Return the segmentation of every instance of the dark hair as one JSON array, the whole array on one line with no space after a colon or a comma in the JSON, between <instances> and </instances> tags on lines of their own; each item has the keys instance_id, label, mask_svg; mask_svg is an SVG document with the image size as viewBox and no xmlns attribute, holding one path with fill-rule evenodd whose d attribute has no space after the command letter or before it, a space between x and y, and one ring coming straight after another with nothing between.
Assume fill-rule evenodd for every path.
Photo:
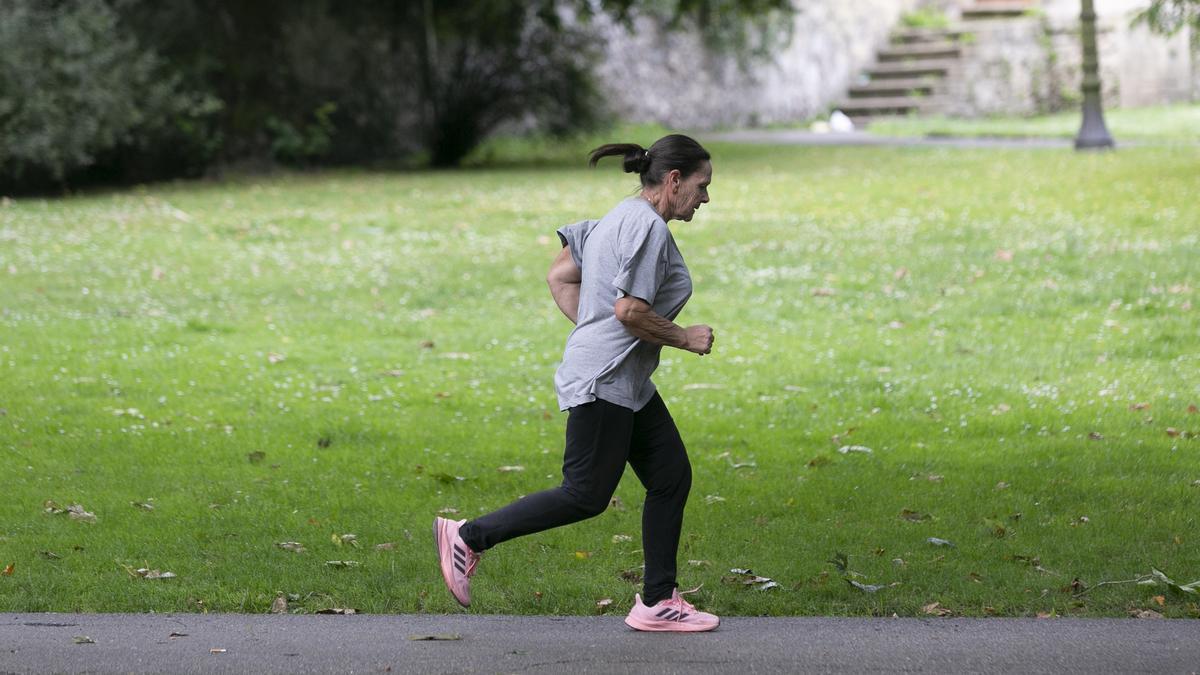
<instances>
[{"instance_id":1,"label":"dark hair","mask_svg":"<svg viewBox=\"0 0 1200 675\"><path fill-rule=\"evenodd\" d=\"M613 155L622 155L624 172L639 174L642 186L647 187L661 184L665 175L672 170L679 170L682 177L686 178L700 169L702 163L711 159L711 154L692 138L678 133L661 137L648 150L637 144L628 143L603 145L591 151L589 155L589 166L594 167L601 158Z\"/></svg>"}]
</instances>

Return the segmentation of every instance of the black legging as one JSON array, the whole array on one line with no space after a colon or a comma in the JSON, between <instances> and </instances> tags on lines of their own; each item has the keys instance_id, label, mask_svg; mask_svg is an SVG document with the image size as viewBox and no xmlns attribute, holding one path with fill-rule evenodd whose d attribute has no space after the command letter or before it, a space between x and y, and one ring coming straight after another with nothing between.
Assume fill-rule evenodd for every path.
<instances>
[{"instance_id":1,"label":"black legging","mask_svg":"<svg viewBox=\"0 0 1200 675\"><path fill-rule=\"evenodd\" d=\"M507 540L598 516L607 508L628 461L647 491L643 511L642 534L645 563L643 600L648 606L670 596L676 585L676 560L684 510L691 483L691 467L682 439L661 397L656 393L648 404L636 412L600 399L569 409L561 486L525 496L498 510L464 524L459 532L466 544L479 553Z\"/></svg>"}]
</instances>

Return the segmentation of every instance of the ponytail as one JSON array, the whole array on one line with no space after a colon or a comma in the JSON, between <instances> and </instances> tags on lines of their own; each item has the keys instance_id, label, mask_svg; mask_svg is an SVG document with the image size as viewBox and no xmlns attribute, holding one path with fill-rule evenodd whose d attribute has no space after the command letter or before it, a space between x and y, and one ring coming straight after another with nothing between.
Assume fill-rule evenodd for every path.
<instances>
[{"instance_id":1,"label":"ponytail","mask_svg":"<svg viewBox=\"0 0 1200 675\"><path fill-rule=\"evenodd\" d=\"M703 162L710 160L712 156L699 143L690 137L678 134L672 134L659 139L648 150L637 144L628 143L608 144L596 148L589 153L589 166L594 167L601 158L609 156L619 155L623 157L623 170L627 173L638 173L643 187L659 185L666 174L672 170L679 170L682 177L686 178L700 169Z\"/></svg>"}]
</instances>

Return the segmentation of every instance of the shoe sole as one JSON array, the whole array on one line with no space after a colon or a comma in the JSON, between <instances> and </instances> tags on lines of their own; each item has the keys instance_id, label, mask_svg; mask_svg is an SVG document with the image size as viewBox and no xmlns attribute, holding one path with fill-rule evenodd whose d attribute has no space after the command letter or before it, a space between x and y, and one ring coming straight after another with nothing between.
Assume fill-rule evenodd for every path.
<instances>
[{"instance_id":1,"label":"shoe sole","mask_svg":"<svg viewBox=\"0 0 1200 675\"><path fill-rule=\"evenodd\" d=\"M435 547L444 582L451 594L458 603L465 608L470 606L470 602L469 598L465 601L454 592L453 585L453 572L451 558L452 554L447 555L443 555L443 548L442 543L447 534L443 531L445 519L435 518L433 526L433 532L435 540Z\"/></svg>"},{"instance_id":2,"label":"shoe sole","mask_svg":"<svg viewBox=\"0 0 1200 675\"><path fill-rule=\"evenodd\" d=\"M681 622L670 621L654 622L655 623L646 622L644 623L627 617L624 621L626 625L637 631L650 632L702 632L711 631L720 626L719 622L710 626L706 626L701 624L689 624Z\"/></svg>"}]
</instances>

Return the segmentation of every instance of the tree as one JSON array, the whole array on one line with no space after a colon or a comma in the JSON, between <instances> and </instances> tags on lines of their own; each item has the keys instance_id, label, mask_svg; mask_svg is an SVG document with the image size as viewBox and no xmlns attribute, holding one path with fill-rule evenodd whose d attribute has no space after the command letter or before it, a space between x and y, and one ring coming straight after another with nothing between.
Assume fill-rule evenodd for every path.
<instances>
[{"instance_id":1,"label":"tree","mask_svg":"<svg viewBox=\"0 0 1200 675\"><path fill-rule=\"evenodd\" d=\"M1186 26L1190 26L1200 31L1200 0L1152 0L1149 6L1135 16L1134 23L1144 23L1157 32L1168 35L1173 35Z\"/></svg>"}]
</instances>

